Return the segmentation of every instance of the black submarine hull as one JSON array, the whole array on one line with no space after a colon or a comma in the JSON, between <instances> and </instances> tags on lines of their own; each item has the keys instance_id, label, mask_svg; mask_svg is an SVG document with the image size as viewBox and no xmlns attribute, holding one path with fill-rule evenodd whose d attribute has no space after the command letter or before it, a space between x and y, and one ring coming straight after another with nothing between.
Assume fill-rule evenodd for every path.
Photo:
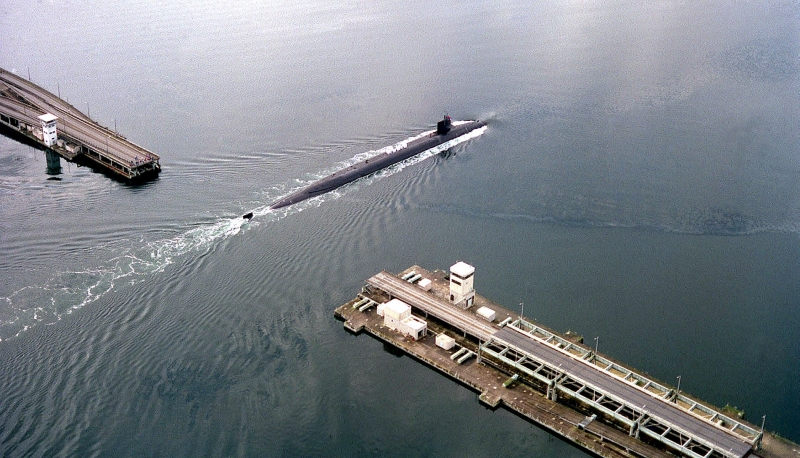
<instances>
[{"instance_id":1,"label":"black submarine hull","mask_svg":"<svg viewBox=\"0 0 800 458\"><path fill-rule=\"evenodd\" d=\"M404 147L392 152L383 153L344 169L338 171L322 179L273 203L269 208L277 209L295 204L319 195L324 194L351 182L376 172L461 136L487 125L482 121L469 121L451 126L447 117L447 126L443 129L440 121L439 129L428 136L411 141Z\"/></svg>"}]
</instances>

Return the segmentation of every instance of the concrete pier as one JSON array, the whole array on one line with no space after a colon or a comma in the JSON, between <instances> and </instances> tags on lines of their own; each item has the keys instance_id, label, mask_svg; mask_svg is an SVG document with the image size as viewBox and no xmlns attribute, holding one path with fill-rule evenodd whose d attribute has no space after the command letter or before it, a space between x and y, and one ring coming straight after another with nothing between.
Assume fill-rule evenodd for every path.
<instances>
[{"instance_id":1,"label":"concrete pier","mask_svg":"<svg viewBox=\"0 0 800 458\"><path fill-rule=\"evenodd\" d=\"M762 432L755 425L724 415L721 410L674 390L666 385L605 356L597 354L574 338L554 332L476 294L473 307L465 309L449 302L449 277L447 272L425 270L417 265L397 275L383 271L370 278L358 298L338 308L335 313L349 331L357 334L365 331L479 393L479 401L493 408L501 406L595 455L606 457L664 457L677 455L691 458L798 457L799 446ZM427 322L428 336L415 339L385 326L380 307L392 299L398 299L411 306L413 313ZM456 345L447 350L436 345L436 337L442 334L455 338ZM432 281L426 290L407 280L418 276ZM492 321L475 312L485 306L497 314ZM377 303L377 307L362 310L356 306L366 300ZM465 359L458 352L475 355Z\"/></svg>"},{"instance_id":2,"label":"concrete pier","mask_svg":"<svg viewBox=\"0 0 800 458\"><path fill-rule=\"evenodd\" d=\"M53 152L68 160L73 161L80 157L85 158L117 176L126 180L144 179L157 175L161 169L159 156L129 141L123 136L95 122L68 103L55 95L33 83L13 73L0 68L0 125L49 152ZM48 171L57 169L56 162L48 155Z\"/></svg>"}]
</instances>

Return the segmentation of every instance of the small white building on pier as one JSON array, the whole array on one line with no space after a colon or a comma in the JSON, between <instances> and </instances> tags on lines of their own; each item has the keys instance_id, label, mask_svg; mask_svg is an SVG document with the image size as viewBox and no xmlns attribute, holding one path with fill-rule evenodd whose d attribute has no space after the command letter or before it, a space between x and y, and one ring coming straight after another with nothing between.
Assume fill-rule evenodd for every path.
<instances>
[{"instance_id":1,"label":"small white building on pier","mask_svg":"<svg viewBox=\"0 0 800 458\"><path fill-rule=\"evenodd\" d=\"M382 310L384 318L384 325L392 329L407 335L416 340L427 335L427 322L411 314L411 307L398 299L393 299L383 305Z\"/></svg>"}]
</instances>

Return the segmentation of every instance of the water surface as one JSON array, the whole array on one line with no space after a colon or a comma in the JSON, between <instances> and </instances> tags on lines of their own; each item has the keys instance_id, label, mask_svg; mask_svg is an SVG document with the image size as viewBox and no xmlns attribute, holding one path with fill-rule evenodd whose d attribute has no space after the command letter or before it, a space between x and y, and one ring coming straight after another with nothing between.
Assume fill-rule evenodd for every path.
<instances>
[{"instance_id":1,"label":"water surface","mask_svg":"<svg viewBox=\"0 0 800 458\"><path fill-rule=\"evenodd\" d=\"M718 405L735 404L756 424L767 414L766 427L798 442L800 250L799 99L800 8L793 2L706 4L667 2L600 4L581 2L411 4L336 2L163 5L142 1L87 5L58 1L34 6L12 0L0 6L0 64L49 89L162 157L163 174L153 182L132 187L64 161L60 180L49 180L43 153L0 136L0 385L0 449L6 456L321 456L490 455L508 453L553 457L585 455L505 411L484 410L475 394L406 357L393 357L374 339L349 336L333 318L333 309L355 296L365 279L383 269L397 272L413 264L444 269L459 259L475 265L477 292L511 308L524 301L526 314L555 329L600 337L600 350L672 385ZM284 211L266 212L268 204L302 185L430 128L445 112L457 119L487 119L488 132L447 152L398 167ZM258 216L247 226L238 217L250 210Z\"/></svg>"}]
</instances>

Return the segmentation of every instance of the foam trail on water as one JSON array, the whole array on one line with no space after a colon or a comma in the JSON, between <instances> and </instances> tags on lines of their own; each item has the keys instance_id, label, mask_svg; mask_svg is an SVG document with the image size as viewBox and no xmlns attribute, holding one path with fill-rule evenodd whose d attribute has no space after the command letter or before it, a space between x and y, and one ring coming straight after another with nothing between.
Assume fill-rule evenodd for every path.
<instances>
[{"instance_id":1,"label":"foam trail on water","mask_svg":"<svg viewBox=\"0 0 800 458\"><path fill-rule=\"evenodd\" d=\"M38 324L53 324L64 316L98 299L114 289L118 283L134 284L140 282L148 275L161 272L177 258L192 252L207 252L217 243L239 233L247 221L239 217L220 219L212 223L189 229L170 238L148 241L143 239L122 241L127 247L109 248L107 262L85 269L60 272L43 284L24 287L0 299L2 306L2 317L0 323L0 341L17 335Z\"/></svg>"}]
</instances>

